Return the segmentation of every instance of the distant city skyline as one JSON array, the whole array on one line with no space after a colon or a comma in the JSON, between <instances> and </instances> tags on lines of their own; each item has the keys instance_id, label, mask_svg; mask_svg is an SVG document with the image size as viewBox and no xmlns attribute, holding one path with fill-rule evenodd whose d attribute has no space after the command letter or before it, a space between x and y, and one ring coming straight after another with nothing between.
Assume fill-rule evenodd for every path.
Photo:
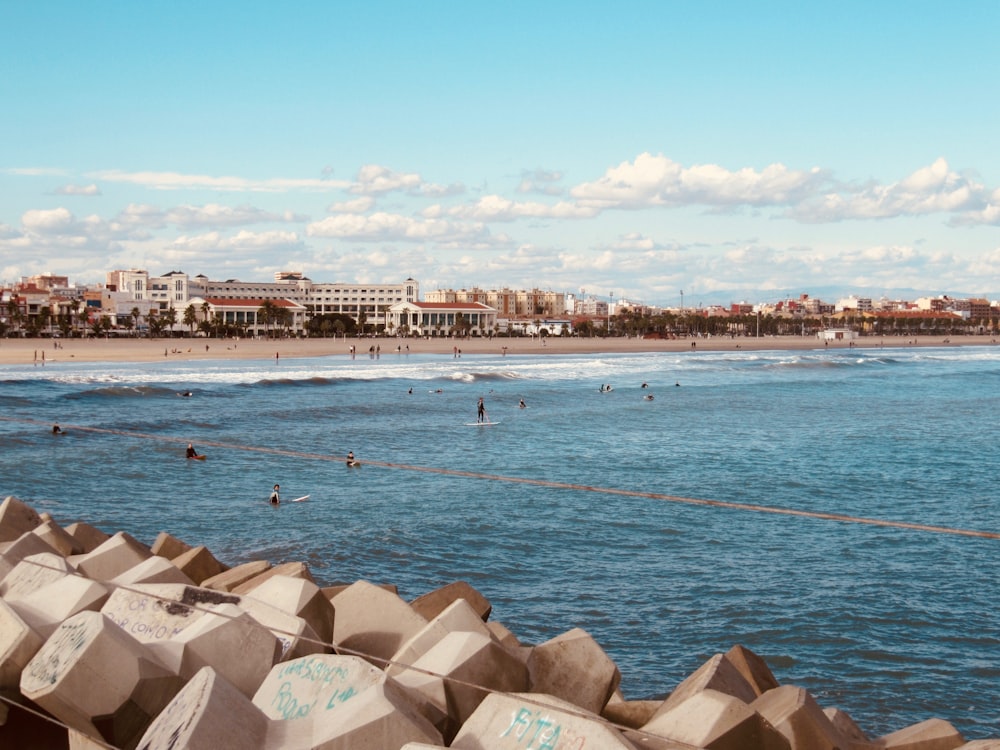
<instances>
[{"instance_id":1,"label":"distant city skyline","mask_svg":"<svg viewBox=\"0 0 1000 750\"><path fill-rule=\"evenodd\" d=\"M48 271L81 283L101 282L109 269L142 268L157 276L175 270L221 279L268 280L278 271L301 271L316 281L375 284L415 277L424 291L442 288L541 288L676 308L811 296L919 297L940 295L1000 297L1000 105L994 93L1000 62L990 51L1000 27L1000 5L985 1L810 5L724 2L696 6L667 2L507 4L301 3L285 6L228 2L106 6L46 1L6 4L0 17L12 33L0 49L0 95L8 105L0 136L0 283Z\"/></svg>"}]
</instances>

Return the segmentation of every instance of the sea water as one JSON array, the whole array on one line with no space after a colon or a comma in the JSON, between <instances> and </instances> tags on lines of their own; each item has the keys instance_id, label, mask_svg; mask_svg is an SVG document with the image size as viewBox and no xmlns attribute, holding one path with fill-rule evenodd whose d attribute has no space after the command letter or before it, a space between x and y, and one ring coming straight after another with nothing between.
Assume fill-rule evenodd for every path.
<instances>
[{"instance_id":1,"label":"sea water","mask_svg":"<svg viewBox=\"0 0 1000 750\"><path fill-rule=\"evenodd\" d=\"M781 683L805 686L821 703L848 711L871 737L935 716L950 720L968 739L1000 736L1000 540L945 532L949 528L999 533L1000 347L928 348L517 356L384 355L280 360L91 364L66 362L0 367L0 496L15 495L64 524L81 519L110 532L123 530L150 544L161 530L208 547L226 563L305 561L321 584L365 580L395 584L408 600L454 580L467 580L493 602L493 615L526 643L538 643L575 627L586 629L621 667L623 693L630 699L662 696L714 654L741 643L763 657ZM276 482L286 500L309 493L309 501L272 507L265 501ZM477 398L483 397L490 426L475 426ZM188 441L209 457L203 462L184 460ZM342 458L350 450L363 464L352 470ZM847 516L888 522L880 526L842 519ZM729 506L689 504L685 499L719 501ZM754 506L811 515L755 511ZM67 434L50 434L55 421Z\"/></svg>"}]
</instances>

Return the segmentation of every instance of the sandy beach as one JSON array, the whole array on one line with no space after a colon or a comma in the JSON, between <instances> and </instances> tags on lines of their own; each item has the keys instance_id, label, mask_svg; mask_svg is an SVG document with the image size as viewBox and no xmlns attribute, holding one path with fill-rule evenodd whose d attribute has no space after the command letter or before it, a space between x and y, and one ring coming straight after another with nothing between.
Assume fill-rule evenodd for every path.
<instances>
[{"instance_id":1,"label":"sandy beach","mask_svg":"<svg viewBox=\"0 0 1000 750\"><path fill-rule=\"evenodd\" d=\"M229 359L271 359L332 356L350 356L352 347L356 356L368 355L370 347L377 347L380 355L400 353L454 355L459 354L506 354L511 356L582 353L594 353L768 350L852 349L850 342L824 342L813 336L772 337L653 339L618 337L604 338L548 337L544 339L523 337L484 339L419 338L264 339L77 339L57 340L58 348L51 339L3 339L0 343L0 364L40 364L55 365L61 362L146 362L164 359L178 359L187 361ZM996 346L996 339L989 336L927 337L869 337L854 340L853 349L948 346Z\"/></svg>"},{"instance_id":2,"label":"sandy beach","mask_svg":"<svg viewBox=\"0 0 1000 750\"><path fill-rule=\"evenodd\" d=\"M379 347L380 356L400 353L454 355L459 354L506 354L512 356L582 353L597 353L768 350L849 349L849 342L831 342L827 345L816 337L783 336L775 337L652 339L618 337L606 338L549 337L545 339L524 337L484 339L416 338L397 339L393 338L281 339L277 340L180 338L164 339L0 339L0 364L28 364L56 366L65 362L146 362L167 359L187 360L264 359L333 356L350 356L353 345L357 357L368 355L370 347ZM870 337L854 340L853 349L957 346L996 346L996 338L989 336L965 336L953 337L928 336L924 337Z\"/></svg>"}]
</instances>

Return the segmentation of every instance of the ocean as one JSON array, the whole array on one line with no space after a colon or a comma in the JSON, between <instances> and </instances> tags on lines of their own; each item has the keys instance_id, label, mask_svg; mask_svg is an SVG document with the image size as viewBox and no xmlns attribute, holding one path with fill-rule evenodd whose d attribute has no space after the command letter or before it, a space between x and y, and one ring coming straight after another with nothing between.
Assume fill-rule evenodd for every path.
<instances>
[{"instance_id":1,"label":"ocean","mask_svg":"<svg viewBox=\"0 0 1000 750\"><path fill-rule=\"evenodd\" d=\"M781 683L805 686L822 706L843 708L872 737L933 717L948 719L969 739L1000 736L1000 538L1000 456L1000 347L922 348L519 356L391 354L260 361L217 361L110 364L65 363L0 367L0 496L15 495L64 524L79 520L150 543L164 530L192 544L205 544L225 563L305 561L321 584L366 580L396 585L407 600L455 580L467 580L493 603L493 615L525 643L539 643L576 626L587 630L619 665L626 699L661 697L714 654L741 643L763 657ZM309 494L309 501L271 507L265 500L277 482L285 499ZM490 426L476 426L477 398L483 397ZM184 460L189 440L208 460ZM349 450L363 463L358 469L343 463Z\"/></svg>"}]
</instances>

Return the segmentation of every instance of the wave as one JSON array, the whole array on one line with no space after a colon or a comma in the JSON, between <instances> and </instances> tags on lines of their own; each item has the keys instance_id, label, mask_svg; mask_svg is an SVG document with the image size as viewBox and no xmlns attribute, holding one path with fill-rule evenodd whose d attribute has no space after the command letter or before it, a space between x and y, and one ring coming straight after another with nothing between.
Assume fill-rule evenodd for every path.
<instances>
[{"instance_id":1,"label":"wave","mask_svg":"<svg viewBox=\"0 0 1000 750\"><path fill-rule=\"evenodd\" d=\"M98 398L107 398L111 399L124 398L143 398L169 395L174 396L177 392L173 389L160 386L137 385L135 386L111 386L65 394L65 398L72 400Z\"/></svg>"},{"instance_id":2,"label":"wave","mask_svg":"<svg viewBox=\"0 0 1000 750\"><path fill-rule=\"evenodd\" d=\"M514 380L521 379L522 376L515 372L509 371L498 371L492 372L487 371L483 372L454 372L444 376L445 380L467 382Z\"/></svg>"}]
</instances>

